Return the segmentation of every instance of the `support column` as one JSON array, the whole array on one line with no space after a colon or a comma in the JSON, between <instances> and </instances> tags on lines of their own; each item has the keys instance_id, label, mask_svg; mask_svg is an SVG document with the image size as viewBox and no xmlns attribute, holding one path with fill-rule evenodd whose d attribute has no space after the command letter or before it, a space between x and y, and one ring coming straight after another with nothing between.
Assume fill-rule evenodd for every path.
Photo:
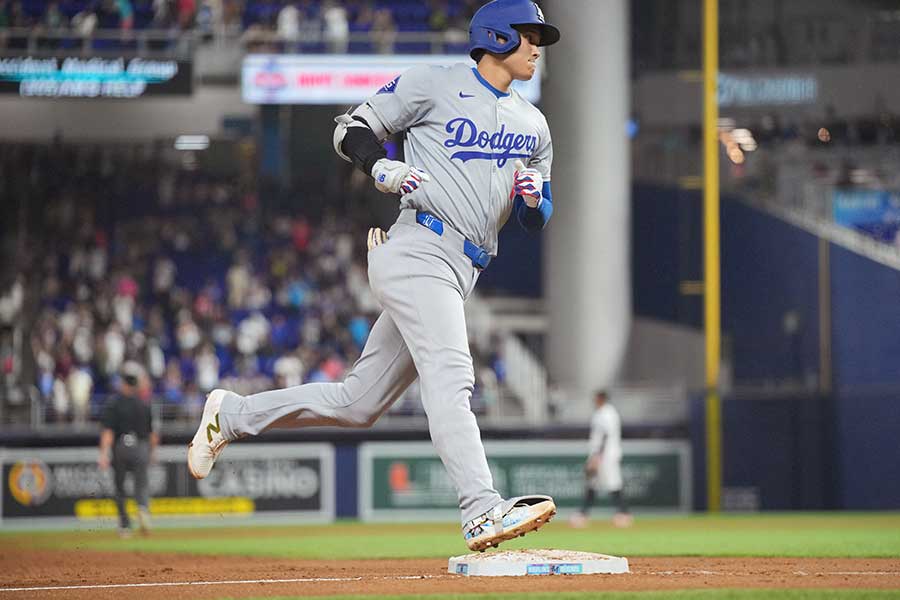
<instances>
[{"instance_id":1,"label":"support column","mask_svg":"<svg viewBox=\"0 0 900 600\"><path fill-rule=\"evenodd\" d=\"M546 87L545 107L554 140L553 187L556 211L547 231L544 286L549 318L547 364L553 381L571 394L571 408L563 414L585 414L591 407L592 392L613 382L626 348L631 321L630 242L630 144L625 130L630 111L629 42L628 2L624 0L557 0L545 3L547 19L562 30L562 42L548 49L549 83Z\"/></svg>"}]
</instances>

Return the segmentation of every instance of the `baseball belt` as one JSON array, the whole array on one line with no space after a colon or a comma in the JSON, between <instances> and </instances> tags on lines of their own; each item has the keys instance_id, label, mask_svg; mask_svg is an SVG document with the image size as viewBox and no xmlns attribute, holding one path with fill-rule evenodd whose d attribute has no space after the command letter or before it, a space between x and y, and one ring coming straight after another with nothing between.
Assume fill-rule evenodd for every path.
<instances>
[{"instance_id":1,"label":"baseball belt","mask_svg":"<svg viewBox=\"0 0 900 600\"><path fill-rule=\"evenodd\" d=\"M475 244L448 226L449 229L455 232L463 241L463 252L471 260L473 267L483 270L487 268L492 259L491 255L481 247ZM444 235L445 227L444 223L437 217L430 213L423 211L416 211L416 222L432 231L440 236Z\"/></svg>"}]
</instances>

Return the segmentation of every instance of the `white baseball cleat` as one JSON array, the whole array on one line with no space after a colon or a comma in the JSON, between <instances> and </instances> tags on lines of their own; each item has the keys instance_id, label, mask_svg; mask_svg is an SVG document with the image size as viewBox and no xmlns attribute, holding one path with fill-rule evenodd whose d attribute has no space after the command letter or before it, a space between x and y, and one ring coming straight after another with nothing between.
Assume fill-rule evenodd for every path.
<instances>
[{"instance_id":1,"label":"white baseball cleat","mask_svg":"<svg viewBox=\"0 0 900 600\"><path fill-rule=\"evenodd\" d=\"M551 497L543 495L533 495L512 498L502 502L489 511L467 523L463 529L464 538L470 550L483 551L490 547L497 547L500 543L536 530L549 521L556 513L556 506Z\"/></svg>"},{"instance_id":2,"label":"white baseball cleat","mask_svg":"<svg viewBox=\"0 0 900 600\"><path fill-rule=\"evenodd\" d=\"M588 527L589 519L583 512L579 511L572 514L569 520L570 527L581 529Z\"/></svg>"},{"instance_id":3,"label":"white baseball cleat","mask_svg":"<svg viewBox=\"0 0 900 600\"><path fill-rule=\"evenodd\" d=\"M624 513L620 512L613 515L612 522L615 527L622 528L626 528L630 527L633 523L633 516L629 513Z\"/></svg>"},{"instance_id":4,"label":"white baseball cleat","mask_svg":"<svg viewBox=\"0 0 900 600\"><path fill-rule=\"evenodd\" d=\"M146 508L140 507L138 509L137 518L139 526L139 530L142 535L147 536L149 535L151 527L150 514Z\"/></svg>"},{"instance_id":5,"label":"white baseball cleat","mask_svg":"<svg viewBox=\"0 0 900 600\"><path fill-rule=\"evenodd\" d=\"M190 473L196 479L203 479L209 474L218 456L229 442L222 434L219 419L219 411L222 400L227 392L221 389L216 389L209 393L205 403L200 425L192 441L188 447L187 465Z\"/></svg>"}]
</instances>

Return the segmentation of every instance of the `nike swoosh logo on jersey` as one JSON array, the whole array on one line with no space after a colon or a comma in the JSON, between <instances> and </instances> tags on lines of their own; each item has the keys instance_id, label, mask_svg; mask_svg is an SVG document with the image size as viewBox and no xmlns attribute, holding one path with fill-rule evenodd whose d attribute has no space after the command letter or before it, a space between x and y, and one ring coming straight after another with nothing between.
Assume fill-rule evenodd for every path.
<instances>
[{"instance_id":1,"label":"nike swoosh logo on jersey","mask_svg":"<svg viewBox=\"0 0 900 600\"><path fill-rule=\"evenodd\" d=\"M463 99L468 98L472 98L476 96L474 95L464 94L464 93L460 91L459 93L459 97Z\"/></svg>"}]
</instances>

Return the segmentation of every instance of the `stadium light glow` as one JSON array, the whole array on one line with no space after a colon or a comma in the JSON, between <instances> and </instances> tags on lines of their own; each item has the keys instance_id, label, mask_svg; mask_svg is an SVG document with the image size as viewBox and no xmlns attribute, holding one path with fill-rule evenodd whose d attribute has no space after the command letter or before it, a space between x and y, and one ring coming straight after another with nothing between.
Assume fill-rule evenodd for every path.
<instances>
[{"instance_id":1,"label":"stadium light glow","mask_svg":"<svg viewBox=\"0 0 900 600\"><path fill-rule=\"evenodd\" d=\"M209 137L205 135L182 135L177 137L174 143L175 150L189 151L206 150L209 146Z\"/></svg>"}]
</instances>

